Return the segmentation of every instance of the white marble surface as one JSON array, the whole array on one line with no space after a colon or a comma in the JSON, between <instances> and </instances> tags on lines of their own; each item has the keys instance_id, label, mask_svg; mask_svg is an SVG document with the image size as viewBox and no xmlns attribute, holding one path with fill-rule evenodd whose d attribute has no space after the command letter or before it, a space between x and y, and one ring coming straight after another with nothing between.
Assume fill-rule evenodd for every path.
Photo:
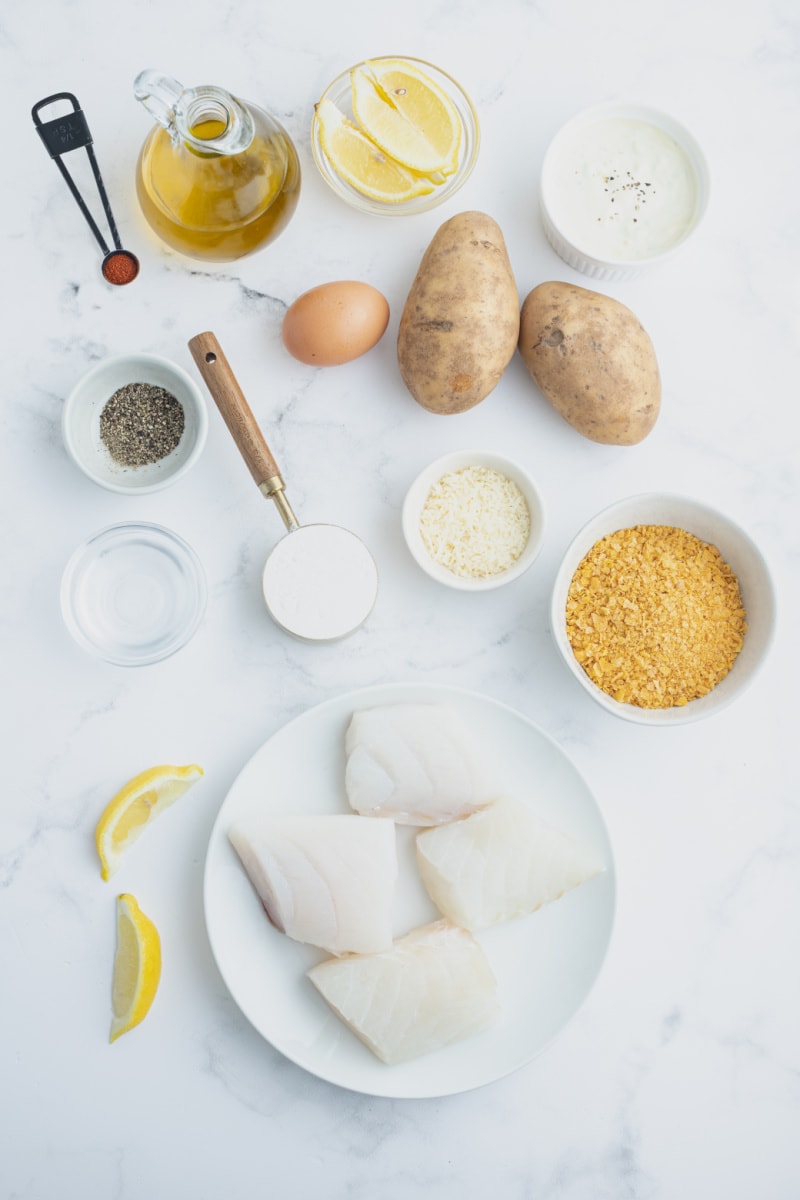
<instances>
[{"instance_id":1,"label":"white marble surface","mask_svg":"<svg viewBox=\"0 0 800 1200\"><path fill-rule=\"evenodd\" d=\"M800 848L796 785L798 506L800 24L794 0L676 0L661 10L630 0L366 3L99 3L98 0L6 6L0 25L0 52L8 95L2 212L6 338L2 411L4 775L0 845L0 1196L22 1200L334 1196L460 1198L789 1200L800 1193L800 993L797 950ZM215 970L200 906L205 851L214 816L243 763L287 719L340 692L384 681L431 681L479 691L517 708L558 741L588 779L606 816L617 855L620 906L610 953L597 985L573 1023L543 1055L508 1078L473 1092L428 1102L375 1100L323 1083L286 1061L250 1028ZM398 317L422 252L441 221L467 207L487 210L503 227L521 295L548 278L586 284L548 248L536 215L537 176L545 145L558 124L585 105L619 96L664 107L686 122L708 151L713 193L706 221L689 247L652 275L604 288L636 311L656 344L665 385L662 419L639 448L606 448L581 440L537 396L518 357L486 403L462 417L436 418L414 404L399 377L393 348ZM684 490L721 506L755 537L772 566L781 603L778 639L767 666L744 698L713 720L662 732L614 720L583 694L557 659L547 627L547 597L561 551L583 521L615 498L648 488ZM81 477L61 446L61 402L83 370L106 355L134 350L164 354L193 372L186 339L209 327L217 333L283 466L295 505L307 519L327 516L360 532L378 557L382 594L369 623L345 644L299 645L273 628L259 597L260 567L280 529L256 491L214 409L202 462L172 490L135 500L106 493ZM133 193L134 161L151 121L132 98L133 76L152 65L191 83L216 82L277 113L297 142L306 179L295 221L273 248L237 264L210 268L162 250L143 225ZM331 77L363 56L400 52L429 58L461 79L479 109L484 142L473 178L445 207L401 223L360 216L335 199L315 174L308 141L311 106ZM168 661L139 671L91 661L70 641L59 615L59 578L70 551L93 530L126 519L156 520L184 535L200 553L210 582L207 617L191 644ZM521 582L480 597L442 590L415 568L402 543L398 514L407 483L434 454L478 444L522 458L540 481L550 522L543 557ZM74 90L85 108L124 241L142 258L140 280L121 290L103 284L96 245L32 129L30 105L57 90ZM283 352L278 329L286 304L316 282L356 276L382 289L393 309L388 335L368 357L333 371L306 369ZM154 762L197 760L206 778L147 835L110 885L101 882L92 841L97 815L124 780ZM165 967L157 1001L143 1026L108 1046L114 891L133 890L161 928Z\"/></svg>"}]
</instances>

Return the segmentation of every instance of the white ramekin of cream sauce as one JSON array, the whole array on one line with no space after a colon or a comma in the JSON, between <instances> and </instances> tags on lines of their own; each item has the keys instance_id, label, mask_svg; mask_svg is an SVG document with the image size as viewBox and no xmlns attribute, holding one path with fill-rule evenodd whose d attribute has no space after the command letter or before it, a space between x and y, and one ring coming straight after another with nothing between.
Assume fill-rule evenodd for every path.
<instances>
[{"instance_id":1,"label":"white ramekin of cream sauce","mask_svg":"<svg viewBox=\"0 0 800 1200\"><path fill-rule=\"evenodd\" d=\"M546 236L559 256L572 267L596 279L629 279L677 250L697 227L707 207L709 187L708 168L702 151L692 135L674 118L649 107L624 103L608 103L585 110L561 127L546 151L541 172L540 195L541 216Z\"/></svg>"}]
</instances>

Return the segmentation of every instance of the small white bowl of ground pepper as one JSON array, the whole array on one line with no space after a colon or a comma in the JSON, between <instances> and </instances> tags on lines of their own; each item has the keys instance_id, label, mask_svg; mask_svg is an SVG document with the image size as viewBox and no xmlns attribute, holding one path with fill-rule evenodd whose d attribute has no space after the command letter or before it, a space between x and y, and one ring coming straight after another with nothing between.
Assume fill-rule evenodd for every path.
<instances>
[{"instance_id":1,"label":"small white bowl of ground pepper","mask_svg":"<svg viewBox=\"0 0 800 1200\"><path fill-rule=\"evenodd\" d=\"M95 483L113 492L142 494L165 489L187 473L202 452L207 435L207 406L198 387L184 369L164 358L146 353L108 357L89 370L79 381L66 400L62 418L63 441L73 461Z\"/></svg>"},{"instance_id":2,"label":"small white bowl of ground pepper","mask_svg":"<svg viewBox=\"0 0 800 1200\"><path fill-rule=\"evenodd\" d=\"M542 546L545 524L543 500L535 481L519 463L498 454L476 450L466 450L449 453L428 465L416 478L407 492L402 511L402 525L406 543L417 564L433 579L457 590L485 592L517 579L532 565Z\"/></svg>"},{"instance_id":3,"label":"small white bowl of ground pepper","mask_svg":"<svg viewBox=\"0 0 800 1200\"><path fill-rule=\"evenodd\" d=\"M704 718L725 708L748 686L763 662L772 640L775 621L775 595L768 566L754 542L734 521L707 504L683 495L646 493L618 501L590 520L572 541L559 568L552 593L551 620L554 641L572 675L604 709L624 719L646 725L677 725Z\"/></svg>"}]
</instances>

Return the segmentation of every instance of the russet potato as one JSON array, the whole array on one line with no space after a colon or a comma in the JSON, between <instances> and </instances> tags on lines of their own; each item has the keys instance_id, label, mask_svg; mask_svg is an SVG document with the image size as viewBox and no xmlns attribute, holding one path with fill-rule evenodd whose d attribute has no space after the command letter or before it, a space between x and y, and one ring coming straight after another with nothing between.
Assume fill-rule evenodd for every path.
<instances>
[{"instance_id":1,"label":"russet potato","mask_svg":"<svg viewBox=\"0 0 800 1200\"><path fill-rule=\"evenodd\" d=\"M640 442L650 433L660 412L661 380L653 344L636 316L626 306L608 296L564 282L546 282L533 289L524 300L521 312L519 348L530 374L545 397L569 424L585 437L599 443L628 446Z\"/></svg>"},{"instance_id":2,"label":"russet potato","mask_svg":"<svg viewBox=\"0 0 800 1200\"><path fill-rule=\"evenodd\" d=\"M459 414L478 404L495 388L516 350L520 324L519 297L502 232L494 220L482 212L468 211L456 215L440 226L423 257L406 302L399 325L397 349L400 373L409 391L422 407L439 414Z\"/></svg>"}]
</instances>

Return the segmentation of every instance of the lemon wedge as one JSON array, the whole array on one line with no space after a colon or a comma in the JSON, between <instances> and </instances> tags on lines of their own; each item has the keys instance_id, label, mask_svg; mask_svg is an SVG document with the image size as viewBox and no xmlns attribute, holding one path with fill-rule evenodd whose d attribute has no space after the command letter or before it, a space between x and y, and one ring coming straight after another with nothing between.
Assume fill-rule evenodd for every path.
<instances>
[{"instance_id":1,"label":"lemon wedge","mask_svg":"<svg viewBox=\"0 0 800 1200\"><path fill-rule=\"evenodd\" d=\"M142 912L135 898L129 894L120 894L117 898L117 943L113 969L112 1002L113 1015L109 1041L113 1042L141 1022L151 1007L159 985L161 970L161 948L159 934L151 919Z\"/></svg>"},{"instance_id":2,"label":"lemon wedge","mask_svg":"<svg viewBox=\"0 0 800 1200\"><path fill-rule=\"evenodd\" d=\"M331 166L342 179L362 194L384 203L399 203L413 197L428 194L435 189L430 180L415 174L391 158L340 111L331 100L322 100L316 106L316 117L319 125L320 145Z\"/></svg>"},{"instance_id":3,"label":"lemon wedge","mask_svg":"<svg viewBox=\"0 0 800 1200\"><path fill-rule=\"evenodd\" d=\"M95 834L96 847L100 858L102 878L107 881L118 867L123 853L140 835L155 817L177 800L204 772L196 763L185 766L161 765L150 768L131 779L110 801L97 824Z\"/></svg>"},{"instance_id":4,"label":"lemon wedge","mask_svg":"<svg viewBox=\"0 0 800 1200\"><path fill-rule=\"evenodd\" d=\"M461 139L461 122L454 104L434 80L411 63L403 60L366 62L351 72L352 105L355 119L361 129L387 154L397 162L414 171L425 174L451 174L456 170Z\"/></svg>"}]
</instances>

